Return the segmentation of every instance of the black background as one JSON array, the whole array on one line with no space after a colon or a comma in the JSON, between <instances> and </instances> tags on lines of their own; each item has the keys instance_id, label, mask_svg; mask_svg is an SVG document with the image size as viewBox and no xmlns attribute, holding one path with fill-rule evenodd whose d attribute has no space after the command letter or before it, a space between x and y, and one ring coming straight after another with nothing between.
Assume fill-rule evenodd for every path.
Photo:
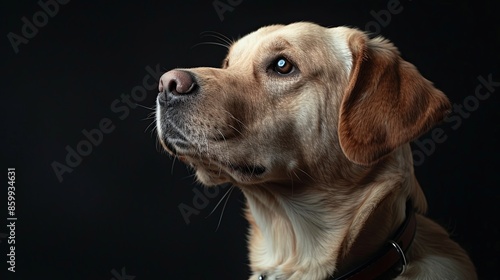
<instances>
[{"instance_id":1,"label":"black background","mask_svg":"<svg viewBox=\"0 0 500 280\"><path fill-rule=\"evenodd\" d=\"M151 110L138 106L125 117L111 108L111 104L141 84L148 72L144 68L160 66L163 72L176 67L219 66L225 54L225 48L212 45L195 45L202 42L218 42L216 38L203 36L205 31L215 31L235 39L266 24L312 21L325 26L349 25L365 30L368 22L376 23L374 13L387 9L387 1L261 1L243 0L220 18L211 1L106 1L94 2L71 0L60 8L27 44L21 44L17 54L8 39L9 31L22 36L23 16L31 21L41 8L36 1L2 3L2 60L1 103L2 140L0 205L7 216L7 167L16 167L16 273L7 273L7 238L0 239L1 263L1 279L112 279L122 272L137 279L245 279L248 275L245 240L247 223L242 216L244 199L237 189L231 194L220 223L223 203L209 215L228 188L224 189L186 223L178 208L182 204L194 207L195 193L204 189L195 183L192 172L160 151L149 118ZM497 279L500 250L499 206L500 202L498 167L499 98L500 86L487 99L479 101L467 117L460 117L462 124L446 123L441 125L448 139L443 143L437 143L416 172L430 204L429 215L452 232L452 236L470 253L481 279ZM404 58L412 63L456 104L473 99L479 76L500 82L499 60L500 32L495 1L418 1L400 0L402 10L380 28L381 34L394 42ZM51 165L55 161L64 164L68 145L74 149L85 137L81 131L96 129L103 118L109 118L115 128L104 137L60 183ZM153 108L157 91L149 90L141 105ZM0 234L7 233L6 227L1 225ZM427 133L419 140L430 139Z\"/></svg>"}]
</instances>

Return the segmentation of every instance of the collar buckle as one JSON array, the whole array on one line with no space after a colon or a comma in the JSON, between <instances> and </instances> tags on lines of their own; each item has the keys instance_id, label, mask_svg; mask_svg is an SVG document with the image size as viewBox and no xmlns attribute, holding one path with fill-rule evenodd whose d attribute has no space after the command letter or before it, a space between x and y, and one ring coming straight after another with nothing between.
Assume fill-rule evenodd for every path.
<instances>
[{"instance_id":1,"label":"collar buckle","mask_svg":"<svg viewBox=\"0 0 500 280\"><path fill-rule=\"evenodd\" d=\"M402 261L402 265L401 270L399 273L399 274L403 274L406 270L406 268L408 264L407 257L406 259L405 253L401 247L398 243L392 240L387 241L393 246L400 255Z\"/></svg>"}]
</instances>

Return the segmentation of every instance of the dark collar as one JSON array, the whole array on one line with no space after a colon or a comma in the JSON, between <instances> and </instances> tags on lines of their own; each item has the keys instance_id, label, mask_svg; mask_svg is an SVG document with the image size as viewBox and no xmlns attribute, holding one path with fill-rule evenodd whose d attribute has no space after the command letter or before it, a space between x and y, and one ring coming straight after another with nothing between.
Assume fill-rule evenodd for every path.
<instances>
[{"instance_id":1,"label":"dark collar","mask_svg":"<svg viewBox=\"0 0 500 280\"><path fill-rule=\"evenodd\" d=\"M353 269L347 273L340 276L333 276L327 279L332 280L350 280L373 279L392 279L403 273L408 263L408 261L405 255L414 238L416 230L416 221L415 212L411 201L408 201L406 207L406 216L405 220L395 233L392 239L388 240L387 244L371 259Z\"/></svg>"}]
</instances>

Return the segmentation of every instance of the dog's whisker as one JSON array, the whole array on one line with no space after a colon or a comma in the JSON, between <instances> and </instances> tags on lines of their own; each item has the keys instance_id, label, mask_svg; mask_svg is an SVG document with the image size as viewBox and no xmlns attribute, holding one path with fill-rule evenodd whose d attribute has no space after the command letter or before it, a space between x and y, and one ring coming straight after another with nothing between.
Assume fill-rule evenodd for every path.
<instances>
[{"instance_id":1,"label":"dog's whisker","mask_svg":"<svg viewBox=\"0 0 500 280\"><path fill-rule=\"evenodd\" d=\"M145 134L149 128L152 127L153 127L151 131L151 132L155 132L154 131L156 128L155 123L156 125L156 121L154 119L146 128L144 131Z\"/></svg>"},{"instance_id":2,"label":"dog's whisker","mask_svg":"<svg viewBox=\"0 0 500 280\"><path fill-rule=\"evenodd\" d=\"M144 133L149 132L147 131L151 128L150 127L153 126L152 128L151 129L151 136L153 136L153 133L156 127L155 125L154 127L153 125L156 123L154 121L152 122L147 126L146 127L143 132Z\"/></svg>"},{"instance_id":3,"label":"dog's whisker","mask_svg":"<svg viewBox=\"0 0 500 280\"><path fill-rule=\"evenodd\" d=\"M153 138L157 133L157 128L158 127L154 126L153 127L151 130L151 132L150 134ZM158 142L158 139L157 140Z\"/></svg>"},{"instance_id":4,"label":"dog's whisker","mask_svg":"<svg viewBox=\"0 0 500 280\"><path fill-rule=\"evenodd\" d=\"M154 112L149 113L146 118L143 119L151 119L155 118L156 120L156 111L152 111Z\"/></svg>"},{"instance_id":5,"label":"dog's whisker","mask_svg":"<svg viewBox=\"0 0 500 280\"><path fill-rule=\"evenodd\" d=\"M225 199L221 213L220 217L219 218L217 226L215 231L217 231L219 228L220 227L224 212L225 212L225 209L231 195L234 189L234 186L231 186L230 188L219 201L217 204L211 212L207 217L214 213L214 212L223 200Z\"/></svg>"},{"instance_id":6,"label":"dog's whisker","mask_svg":"<svg viewBox=\"0 0 500 280\"><path fill-rule=\"evenodd\" d=\"M245 130L248 130L248 127L240 120L233 115L233 114L226 110L224 110L230 117L231 118L241 125ZM231 125L228 125L229 127L233 129L241 135L243 136L243 133L235 127Z\"/></svg>"},{"instance_id":7,"label":"dog's whisker","mask_svg":"<svg viewBox=\"0 0 500 280\"><path fill-rule=\"evenodd\" d=\"M222 209L221 213L216 230L217 231L220 226L226 206L234 189L234 187L231 187L229 193L228 197L227 197Z\"/></svg>"},{"instance_id":8,"label":"dog's whisker","mask_svg":"<svg viewBox=\"0 0 500 280\"><path fill-rule=\"evenodd\" d=\"M227 145L226 139L224 135L219 129L215 128L216 131L222 136L224 143L226 143Z\"/></svg>"},{"instance_id":9,"label":"dog's whisker","mask_svg":"<svg viewBox=\"0 0 500 280\"><path fill-rule=\"evenodd\" d=\"M205 32L201 32L200 36L203 37L213 37L219 40L223 43L227 45L228 47L233 44L234 41L229 38L221 33L214 31L203 31Z\"/></svg>"},{"instance_id":10,"label":"dog's whisker","mask_svg":"<svg viewBox=\"0 0 500 280\"><path fill-rule=\"evenodd\" d=\"M171 166L171 170L170 171L172 176L174 173L174 169L175 163L177 159L177 156L174 156L172 162Z\"/></svg>"},{"instance_id":11,"label":"dog's whisker","mask_svg":"<svg viewBox=\"0 0 500 280\"><path fill-rule=\"evenodd\" d=\"M231 119L232 118L238 122L244 129L249 130L249 128L241 121L237 118L231 115Z\"/></svg>"},{"instance_id":12,"label":"dog's whisker","mask_svg":"<svg viewBox=\"0 0 500 280\"><path fill-rule=\"evenodd\" d=\"M314 180L316 179L313 177L305 171L303 169L299 168L296 169L303 173L311 179Z\"/></svg>"},{"instance_id":13,"label":"dog's whisker","mask_svg":"<svg viewBox=\"0 0 500 280\"><path fill-rule=\"evenodd\" d=\"M157 151L163 154L164 153L166 153L165 149L163 149L163 148L158 137L157 136L155 143L155 147Z\"/></svg>"},{"instance_id":14,"label":"dog's whisker","mask_svg":"<svg viewBox=\"0 0 500 280\"><path fill-rule=\"evenodd\" d=\"M147 120L156 119L156 117L154 116L148 116L140 120L146 121Z\"/></svg>"},{"instance_id":15,"label":"dog's whisker","mask_svg":"<svg viewBox=\"0 0 500 280\"><path fill-rule=\"evenodd\" d=\"M156 110L156 108L150 107L145 106L138 103L136 103L134 104L142 108L154 111Z\"/></svg>"},{"instance_id":16,"label":"dog's whisker","mask_svg":"<svg viewBox=\"0 0 500 280\"><path fill-rule=\"evenodd\" d=\"M183 181L182 180L192 179L196 177L196 174L190 174L188 175L187 175L179 179L179 180Z\"/></svg>"},{"instance_id":17,"label":"dog's whisker","mask_svg":"<svg viewBox=\"0 0 500 280\"><path fill-rule=\"evenodd\" d=\"M214 37L214 38L219 40L221 42L212 42L217 44L226 48L229 49L229 48L232 43L233 42L227 41L225 38L212 34L208 35L200 36L203 37Z\"/></svg>"},{"instance_id":18,"label":"dog's whisker","mask_svg":"<svg viewBox=\"0 0 500 280\"><path fill-rule=\"evenodd\" d=\"M255 173L255 165L251 166L250 167L247 163L247 167L248 169L252 168L251 175L252 177Z\"/></svg>"},{"instance_id":19,"label":"dog's whisker","mask_svg":"<svg viewBox=\"0 0 500 280\"><path fill-rule=\"evenodd\" d=\"M228 127L229 127L237 132L242 136L243 136L243 133L233 126L232 125L228 125Z\"/></svg>"},{"instance_id":20,"label":"dog's whisker","mask_svg":"<svg viewBox=\"0 0 500 280\"><path fill-rule=\"evenodd\" d=\"M229 47L222 43L214 42L201 42L199 43L198 43L192 46L191 48L194 48L200 45L214 45L221 46L227 49L229 49Z\"/></svg>"},{"instance_id":21,"label":"dog's whisker","mask_svg":"<svg viewBox=\"0 0 500 280\"><path fill-rule=\"evenodd\" d=\"M222 40L230 45L234 43L234 40L229 38L229 37L219 32L213 31L211 31L212 33L216 35ZM210 32L205 32L208 33Z\"/></svg>"},{"instance_id":22,"label":"dog's whisker","mask_svg":"<svg viewBox=\"0 0 500 280\"><path fill-rule=\"evenodd\" d=\"M291 183L292 194L292 198L294 195L294 180L293 176L294 174L297 178L298 177L295 171L293 169L292 171L293 175L291 174L289 174L290 179Z\"/></svg>"},{"instance_id":23,"label":"dog's whisker","mask_svg":"<svg viewBox=\"0 0 500 280\"><path fill-rule=\"evenodd\" d=\"M212 210L205 218L207 218L213 214L224 199L234 187L235 186L231 186L229 190L227 190L225 194L223 196L218 202Z\"/></svg>"}]
</instances>

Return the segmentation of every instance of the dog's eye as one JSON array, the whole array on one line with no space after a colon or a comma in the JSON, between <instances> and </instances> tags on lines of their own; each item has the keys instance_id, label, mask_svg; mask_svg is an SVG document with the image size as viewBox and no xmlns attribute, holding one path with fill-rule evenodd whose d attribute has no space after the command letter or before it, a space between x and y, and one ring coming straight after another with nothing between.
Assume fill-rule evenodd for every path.
<instances>
[{"instance_id":1,"label":"dog's eye","mask_svg":"<svg viewBox=\"0 0 500 280\"><path fill-rule=\"evenodd\" d=\"M295 68L293 64L290 61L283 57L279 57L274 63L273 70L278 73L284 75L289 74L293 72Z\"/></svg>"}]
</instances>

